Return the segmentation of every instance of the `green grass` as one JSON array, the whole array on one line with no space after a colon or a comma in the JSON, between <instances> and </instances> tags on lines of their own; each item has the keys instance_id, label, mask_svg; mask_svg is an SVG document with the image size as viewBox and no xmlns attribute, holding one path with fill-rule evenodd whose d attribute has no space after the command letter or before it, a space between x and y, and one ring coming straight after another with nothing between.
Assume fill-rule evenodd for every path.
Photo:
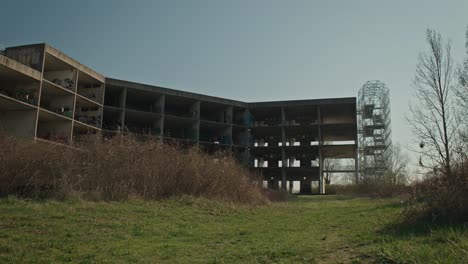
<instances>
[{"instance_id":1,"label":"green grass","mask_svg":"<svg viewBox=\"0 0 468 264\"><path fill-rule=\"evenodd\" d=\"M461 263L468 258L468 233L464 227L440 227L436 228L402 227L397 225L402 208L398 200L374 200L341 196L299 196L286 203L278 203L258 207L236 206L199 199L185 198L154 202L136 201L99 203L76 201L59 202L55 201L38 202L8 198L0 199L0 263L55 263L59 262L86 263L370 263Z\"/></svg>"}]
</instances>

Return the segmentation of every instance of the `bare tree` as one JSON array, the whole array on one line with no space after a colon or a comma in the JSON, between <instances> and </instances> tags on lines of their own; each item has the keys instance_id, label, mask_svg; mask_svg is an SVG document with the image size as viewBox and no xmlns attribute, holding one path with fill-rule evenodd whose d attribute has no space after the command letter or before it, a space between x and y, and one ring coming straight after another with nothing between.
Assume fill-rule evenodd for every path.
<instances>
[{"instance_id":1,"label":"bare tree","mask_svg":"<svg viewBox=\"0 0 468 264\"><path fill-rule=\"evenodd\" d=\"M438 167L450 176L451 172L452 155L454 147L457 129L457 124L453 108L455 69L451 52L451 45L449 41L444 44L441 35L434 30L428 29L426 32L426 39L430 51L419 54L415 77L413 82L414 88L414 92L417 102L412 102L410 105L411 114L408 120L420 144L421 149L417 150L424 159L424 161L421 157L420 164L426 167Z\"/></svg>"},{"instance_id":2,"label":"bare tree","mask_svg":"<svg viewBox=\"0 0 468 264\"><path fill-rule=\"evenodd\" d=\"M330 158L328 159L324 159L324 165L323 163L324 169L324 176L326 184L331 184L333 171L336 169L337 165L335 160Z\"/></svg>"},{"instance_id":3,"label":"bare tree","mask_svg":"<svg viewBox=\"0 0 468 264\"><path fill-rule=\"evenodd\" d=\"M399 144L392 144L390 151L390 154L387 159L387 170L384 174L384 181L389 184L396 185L402 185L408 183L408 168L409 158L407 154L403 150Z\"/></svg>"},{"instance_id":4,"label":"bare tree","mask_svg":"<svg viewBox=\"0 0 468 264\"><path fill-rule=\"evenodd\" d=\"M458 73L459 81L459 85L456 91L457 100L457 104L459 108L460 135L462 145L461 146L461 151L466 157L466 153L468 150L468 28L467 26L466 35L466 45L465 43L466 48L467 56L459 69Z\"/></svg>"}]
</instances>

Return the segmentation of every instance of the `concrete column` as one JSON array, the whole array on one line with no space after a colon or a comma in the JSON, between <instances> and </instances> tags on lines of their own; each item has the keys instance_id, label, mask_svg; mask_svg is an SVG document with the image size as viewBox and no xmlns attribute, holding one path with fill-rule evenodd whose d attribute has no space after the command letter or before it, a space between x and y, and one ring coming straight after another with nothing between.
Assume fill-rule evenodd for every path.
<instances>
[{"instance_id":1,"label":"concrete column","mask_svg":"<svg viewBox=\"0 0 468 264\"><path fill-rule=\"evenodd\" d=\"M119 98L119 107L121 108L125 108L126 102L126 94L127 88L123 88L121 92Z\"/></svg>"},{"instance_id":2,"label":"concrete column","mask_svg":"<svg viewBox=\"0 0 468 264\"><path fill-rule=\"evenodd\" d=\"M284 125L285 125L286 118L284 109L283 107L281 108L282 120L281 126L282 132L282 148L281 146L282 154L282 179L281 177L282 183L282 191L285 192L287 191L286 184L287 174L286 161L285 144L286 140L285 129Z\"/></svg>"},{"instance_id":3,"label":"concrete column","mask_svg":"<svg viewBox=\"0 0 468 264\"><path fill-rule=\"evenodd\" d=\"M321 194L325 194L325 183L323 175L323 164L324 166L322 150L323 144L322 128L321 115L320 106L318 106L318 125L319 123L318 130L319 150L319 193Z\"/></svg>"},{"instance_id":4,"label":"concrete column","mask_svg":"<svg viewBox=\"0 0 468 264\"><path fill-rule=\"evenodd\" d=\"M126 108L127 88L124 88L122 92L121 99L121 105L123 109L122 124L122 132L126 131L125 126Z\"/></svg>"},{"instance_id":5,"label":"concrete column","mask_svg":"<svg viewBox=\"0 0 468 264\"><path fill-rule=\"evenodd\" d=\"M258 158L257 161L257 167L259 167L263 168L264 159L261 157L262 158Z\"/></svg>"},{"instance_id":6,"label":"concrete column","mask_svg":"<svg viewBox=\"0 0 468 264\"><path fill-rule=\"evenodd\" d=\"M201 102L200 101L196 101L190 106L190 110L191 118L198 120L200 119L200 106Z\"/></svg>"},{"instance_id":7,"label":"concrete column","mask_svg":"<svg viewBox=\"0 0 468 264\"><path fill-rule=\"evenodd\" d=\"M191 128L195 133L196 135L194 139L192 139L190 140L195 140L197 145L199 144L200 124L200 107L201 103L200 101L196 101L191 105L190 110L192 116L195 120Z\"/></svg>"},{"instance_id":8,"label":"concrete column","mask_svg":"<svg viewBox=\"0 0 468 264\"><path fill-rule=\"evenodd\" d=\"M43 50L41 54L41 62L40 69L36 68L38 67L33 67L37 70L41 71L40 83L39 84L37 98L38 99L37 104L38 108L36 110L35 108L35 113L36 119L35 117L34 132L34 140L36 140L37 136L38 125L39 115L39 107L41 102L42 92L43 81L44 77L45 59L45 50ZM74 108L73 111L72 115L74 118ZM17 57L13 53L11 56ZM75 101L73 104L73 109L75 106ZM74 100L76 99L76 95L74 95Z\"/></svg>"},{"instance_id":9,"label":"concrete column","mask_svg":"<svg viewBox=\"0 0 468 264\"><path fill-rule=\"evenodd\" d=\"M73 134L75 120L76 104L76 102L78 86L79 71L77 69L75 76L75 82L73 90L74 94L73 97L74 97L73 101L72 114L72 124L70 133L70 137L69 144L73 144L73 139L74 141ZM41 85L40 97L38 101L38 107L40 106L42 94L42 82ZM100 128L102 128L103 112L103 106L101 109L101 124ZM39 113L38 111L37 122L38 122L39 117Z\"/></svg>"},{"instance_id":10,"label":"concrete column","mask_svg":"<svg viewBox=\"0 0 468 264\"><path fill-rule=\"evenodd\" d=\"M325 194L325 182L323 172L323 166L324 164L323 159L322 152L320 149L319 154L319 193L321 194Z\"/></svg>"},{"instance_id":11,"label":"concrete column","mask_svg":"<svg viewBox=\"0 0 468 264\"><path fill-rule=\"evenodd\" d=\"M153 102L153 106L152 106L154 110L153 112L159 113L159 114L163 113L164 109L165 100L165 96L164 95L160 95L157 100L155 100L154 104Z\"/></svg>"},{"instance_id":12,"label":"concrete column","mask_svg":"<svg viewBox=\"0 0 468 264\"><path fill-rule=\"evenodd\" d=\"M265 139L261 138L259 139L258 140L258 144L259 148L260 146L264 146L265 144L264 140Z\"/></svg>"},{"instance_id":13,"label":"concrete column","mask_svg":"<svg viewBox=\"0 0 468 264\"><path fill-rule=\"evenodd\" d=\"M289 141L289 146L294 146L295 140L295 138L290 138Z\"/></svg>"},{"instance_id":14,"label":"concrete column","mask_svg":"<svg viewBox=\"0 0 468 264\"><path fill-rule=\"evenodd\" d=\"M225 111L226 111L226 118L225 123L230 124L234 123L233 122L233 106L228 106Z\"/></svg>"},{"instance_id":15,"label":"concrete column","mask_svg":"<svg viewBox=\"0 0 468 264\"><path fill-rule=\"evenodd\" d=\"M164 117L165 111L165 101L166 97L164 94L160 96L160 101L159 99L161 115L160 122L160 139L162 143L163 141L164 131L165 115Z\"/></svg>"},{"instance_id":16,"label":"concrete column","mask_svg":"<svg viewBox=\"0 0 468 264\"><path fill-rule=\"evenodd\" d=\"M276 177L274 178L273 179L269 178L268 183L268 188L274 190L278 190L279 188L279 184L278 184L279 182L277 178Z\"/></svg>"},{"instance_id":17,"label":"concrete column","mask_svg":"<svg viewBox=\"0 0 468 264\"><path fill-rule=\"evenodd\" d=\"M309 178L301 178L300 191L301 193L306 194L310 194L311 192L311 182Z\"/></svg>"}]
</instances>

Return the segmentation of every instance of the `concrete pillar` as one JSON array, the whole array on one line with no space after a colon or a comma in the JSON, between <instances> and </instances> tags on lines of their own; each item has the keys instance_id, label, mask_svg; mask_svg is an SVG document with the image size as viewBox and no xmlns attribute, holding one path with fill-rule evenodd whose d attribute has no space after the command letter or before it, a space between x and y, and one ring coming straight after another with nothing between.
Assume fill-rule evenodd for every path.
<instances>
[{"instance_id":1,"label":"concrete pillar","mask_svg":"<svg viewBox=\"0 0 468 264\"><path fill-rule=\"evenodd\" d=\"M279 188L278 182L279 182L277 178L275 177L272 178L274 179L270 178L269 177L268 184L268 188L274 190L278 190Z\"/></svg>"},{"instance_id":2,"label":"concrete pillar","mask_svg":"<svg viewBox=\"0 0 468 264\"><path fill-rule=\"evenodd\" d=\"M305 194L310 194L311 192L311 182L309 178L305 177L306 178L302 178L300 182L300 193Z\"/></svg>"},{"instance_id":3,"label":"concrete pillar","mask_svg":"<svg viewBox=\"0 0 468 264\"><path fill-rule=\"evenodd\" d=\"M122 89L119 99L119 107L124 108L125 108L126 104L126 98L127 92L127 88L123 88L125 89Z\"/></svg>"},{"instance_id":4,"label":"concrete pillar","mask_svg":"<svg viewBox=\"0 0 468 264\"><path fill-rule=\"evenodd\" d=\"M319 107L318 105L318 125L319 123L318 130L319 150L319 193L321 194L325 194L325 184L324 177L323 173L324 159L322 152L323 142L322 130L320 105Z\"/></svg>"},{"instance_id":5,"label":"concrete pillar","mask_svg":"<svg viewBox=\"0 0 468 264\"><path fill-rule=\"evenodd\" d=\"M323 161L322 151L320 149L319 154L319 193L321 194L325 194L325 183L323 169L324 162Z\"/></svg>"},{"instance_id":6,"label":"concrete pillar","mask_svg":"<svg viewBox=\"0 0 468 264\"><path fill-rule=\"evenodd\" d=\"M282 154L282 179L281 177L282 185L282 191L285 192L287 191L286 187L287 173L286 161L285 144L286 138L284 125L286 120L285 112L283 106L281 109L282 119L282 123L281 121L282 127L281 125L282 133L282 148L281 146Z\"/></svg>"},{"instance_id":7,"label":"concrete pillar","mask_svg":"<svg viewBox=\"0 0 468 264\"><path fill-rule=\"evenodd\" d=\"M325 185L325 181L324 183L323 176L320 181L320 185L319 183L320 189L320 194L326 194Z\"/></svg>"},{"instance_id":8,"label":"concrete pillar","mask_svg":"<svg viewBox=\"0 0 468 264\"><path fill-rule=\"evenodd\" d=\"M233 122L233 106L228 106L226 110L225 109L226 113L226 118L225 123L230 124Z\"/></svg>"},{"instance_id":9,"label":"concrete pillar","mask_svg":"<svg viewBox=\"0 0 468 264\"><path fill-rule=\"evenodd\" d=\"M122 127L122 131L123 133L126 129L125 130L126 124L126 119L125 121L126 114L126 110L127 92L127 88L124 88L121 95L121 99L120 103L122 108L123 108L122 115L122 122L121 120Z\"/></svg>"},{"instance_id":10,"label":"concrete pillar","mask_svg":"<svg viewBox=\"0 0 468 264\"><path fill-rule=\"evenodd\" d=\"M290 138L289 141L289 146L294 146L295 140L295 138Z\"/></svg>"},{"instance_id":11,"label":"concrete pillar","mask_svg":"<svg viewBox=\"0 0 468 264\"><path fill-rule=\"evenodd\" d=\"M262 139L261 137L258 141L258 146L261 147L259 146L264 146L265 144L263 137Z\"/></svg>"},{"instance_id":12,"label":"concrete pillar","mask_svg":"<svg viewBox=\"0 0 468 264\"><path fill-rule=\"evenodd\" d=\"M190 108L190 113L192 118L198 120L200 117L200 106L201 102L199 101L197 101L193 103Z\"/></svg>"},{"instance_id":13,"label":"concrete pillar","mask_svg":"<svg viewBox=\"0 0 468 264\"><path fill-rule=\"evenodd\" d=\"M274 187L274 180L270 178L268 178L267 185L268 190L269 189L273 189Z\"/></svg>"},{"instance_id":14,"label":"concrete pillar","mask_svg":"<svg viewBox=\"0 0 468 264\"><path fill-rule=\"evenodd\" d=\"M160 119L160 125L159 123L160 129L160 138L161 142L163 142L164 130L164 126L165 120L164 116L165 110L165 95L161 95L159 99L160 108L161 114L162 115Z\"/></svg>"},{"instance_id":15,"label":"concrete pillar","mask_svg":"<svg viewBox=\"0 0 468 264\"><path fill-rule=\"evenodd\" d=\"M257 167L259 167L263 168L264 166L264 159L261 157L257 159Z\"/></svg>"}]
</instances>

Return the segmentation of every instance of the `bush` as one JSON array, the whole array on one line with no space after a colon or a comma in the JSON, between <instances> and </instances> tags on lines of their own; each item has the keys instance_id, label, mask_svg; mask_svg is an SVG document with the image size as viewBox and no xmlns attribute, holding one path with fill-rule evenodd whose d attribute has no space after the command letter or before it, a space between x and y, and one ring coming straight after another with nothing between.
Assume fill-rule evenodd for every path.
<instances>
[{"instance_id":1,"label":"bush","mask_svg":"<svg viewBox=\"0 0 468 264\"><path fill-rule=\"evenodd\" d=\"M433 222L443 222L447 223L464 222L468 222L468 159L454 166L451 176L440 172L436 173L422 182L415 184L412 189L408 207L405 212L405 218L409 221L429 220Z\"/></svg>"},{"instance_id":2,"label":"bush","mask_svg":"<svg viewBox=\"0 0 468 264\"><path fill-rule=\"evenodd\" d=\"M48 144L36 143L0 136L0 194L25 196L37 198L54 198L63 199L77 195L85 199L108 200L121 200L133 197L148 199L158 199L174 196L188 195L239 203L262 203L266 201L260 188L252 185L253 175L230 156L222 153L211 155L204 154L197 147L186 149L161 143L155 140L138 141L129 137L100 140L88 140L80 145L78 149Z\"/></svg>"},{"instance_id":3,"label":"bush","mask_svg":"<svg viewBox=\"0 0 468 264\"><path fill-rule=\"evenodd\" d=\"M283 202L287 201L288 197L288 194L285 192L269 189L266 188L261 190L263 194L269 201L274 202Z\"/></svg>"}]
</instances>

